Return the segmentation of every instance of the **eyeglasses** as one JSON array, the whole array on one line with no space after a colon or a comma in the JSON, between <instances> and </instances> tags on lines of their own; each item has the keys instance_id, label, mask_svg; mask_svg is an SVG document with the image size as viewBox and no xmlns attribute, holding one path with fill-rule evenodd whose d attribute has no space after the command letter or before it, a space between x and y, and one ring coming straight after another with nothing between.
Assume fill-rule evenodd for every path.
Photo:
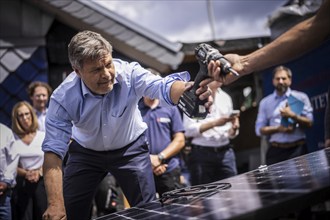
<instances>
[{"instance_id":1,"label":"eyeglasses","mask_svg":"<svg viewBox=\"0 0 330 220\"><path fill-rule=\"evenodd\" d=\"M18 118L21 118L28 117L32 114L29 112L25 112L27 113L22 113L18 114Z\"/></svg>"}]
</instances>

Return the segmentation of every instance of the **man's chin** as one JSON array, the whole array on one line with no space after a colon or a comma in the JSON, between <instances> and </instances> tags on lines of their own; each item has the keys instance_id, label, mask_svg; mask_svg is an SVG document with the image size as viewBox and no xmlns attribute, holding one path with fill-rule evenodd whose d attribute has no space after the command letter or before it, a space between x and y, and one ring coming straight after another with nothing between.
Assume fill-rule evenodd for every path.
<instances>
[{"instance_id":1,"label":"man's chin","mask_svg":"<svg viewBox=\"0 0 330 220\"><path fill-rule=\"evenodd\" d=\"M285 93L287 90L287 88L285 87L277 87L276 90L281 93Z\"/></svg>"},{"instance_id":2,"label":"man's chin","mask_svg":"<svg viewBox=\"0 0 330 220\"><path fill-rule=\"evenodd\" d=\"M101 91L100 92L101 95L104 95L112 91L113 89L113 85L109 86L108 88Z\"/></svg>"}]
</instances>

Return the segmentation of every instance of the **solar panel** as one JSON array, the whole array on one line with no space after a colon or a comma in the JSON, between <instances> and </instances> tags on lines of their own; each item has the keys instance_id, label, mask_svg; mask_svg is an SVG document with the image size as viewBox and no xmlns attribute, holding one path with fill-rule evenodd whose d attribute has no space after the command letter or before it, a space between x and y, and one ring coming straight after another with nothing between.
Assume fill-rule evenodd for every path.
<instances>
[{"instance_id":1,"label":"solar panel","mask_svg":"<svg viewBox=\"0 0 330 220\"><path fill-rule=\"evenodd\" d=\"M161 199L152 202L139 207L134 207L101 217L96 220L151 219L163 220L170 219L272 219L287 213L305 208L330 198L330 148L328 148L275 164L268 166L264 165L255 170L219 181L213 183L189 187L164 193Z\"/></svg>"}]
</instances>

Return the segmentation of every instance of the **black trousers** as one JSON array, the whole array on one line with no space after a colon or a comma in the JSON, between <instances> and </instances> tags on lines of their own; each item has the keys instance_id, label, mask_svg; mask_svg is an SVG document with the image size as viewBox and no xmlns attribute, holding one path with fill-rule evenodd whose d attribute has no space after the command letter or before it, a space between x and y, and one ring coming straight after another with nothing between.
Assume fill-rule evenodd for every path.
<instances>
[{"instance_id":1,"label":"black trousers","mask_svg":"<svg viewBox=\"0 0 330 220\"><path fill-rule=\"evenodd\" d=\"M138 206L152 201L156 198L154 181L149 154L148 148L146 144L144 135L141 135L137 140L121 149L117 150L100 152L84 148L74 141L70 145L68 158L64 172L64 197L67 216L67 220L80 220L89 219L92 205L92 201L99 184L105 176L110 172L115 177L122 189L131 207L132 206Z\"/></svg>"},{"instance_id":2,"label":"black trousers","mask_svg":"<svg viewBox=\"0 0 330 220\"><path fill-rule=\"evenodd\" d=\"M267 151L266 156L266 161L267 165L269 165L280 162L286 160L291 159L295 157L303 155L307 153L308 153L308 149L306 143L302 144L299 144L295 146L288 148L284 148L274 147L270 146Z\"/></svg>"},{"instance_id":3,"label":"black trousers","mask_svg":"<svg viewBox=\"0 0 330 220\"><path fill-rule=\"evenodd\" d=\"M43 214L47 208L47 197L43 178L41 177L37 183L32 183L27 180L24 177L18 176L16 177L17 184L13 191L12 199L12 203L13 219L18 220L24 219L25 220L41 220Z\"/></svg>"}]
</instances>

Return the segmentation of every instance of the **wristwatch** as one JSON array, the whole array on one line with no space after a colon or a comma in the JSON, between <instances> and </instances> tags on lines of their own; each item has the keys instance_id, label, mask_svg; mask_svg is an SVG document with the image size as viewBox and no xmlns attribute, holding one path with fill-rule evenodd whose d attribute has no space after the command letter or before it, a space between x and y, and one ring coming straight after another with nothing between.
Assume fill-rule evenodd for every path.
<instances>
[{"instance_id":1,"label":"wristwatch","mask_svg":"<svg viewBox=\"0 0 330 220\"><path fill-rule=\"evenodd\" d=\"M165 158L164 154L162 153L160 153L157 155L159 160L161 164L164 162Z\"/></svg>"}]
</instances>

